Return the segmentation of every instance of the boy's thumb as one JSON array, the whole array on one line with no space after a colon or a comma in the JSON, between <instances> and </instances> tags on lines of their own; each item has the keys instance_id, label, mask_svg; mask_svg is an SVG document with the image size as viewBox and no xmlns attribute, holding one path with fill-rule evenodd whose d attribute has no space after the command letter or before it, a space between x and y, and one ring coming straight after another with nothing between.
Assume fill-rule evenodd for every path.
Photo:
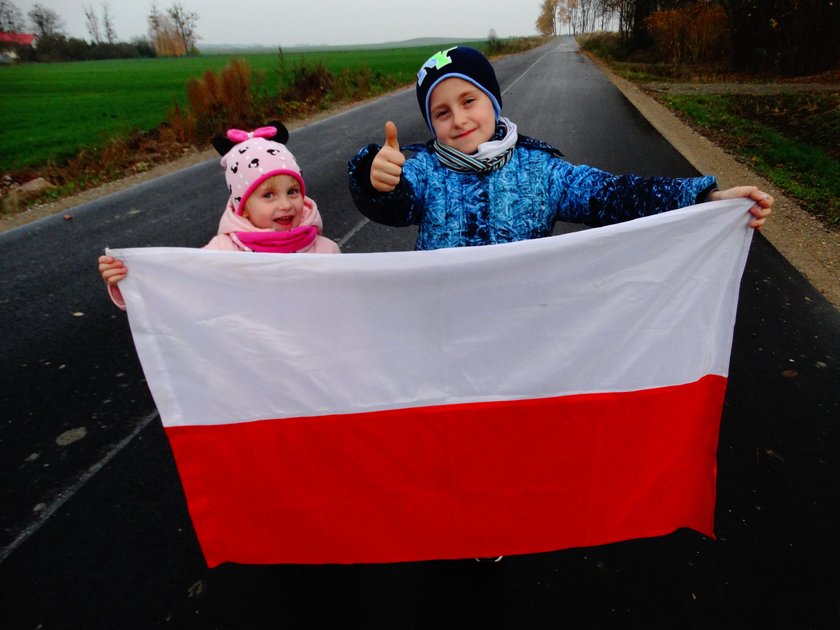
<instances>
[{"instance_id":1,"label":"boy's thumb","mask_svg":"<svg viewBox=\"0 0 840 630\"><path fill-rule=\"evenodd\" d=\"M385 125L385 146L388 146L397 150L399 150L399 144L397 138L397 130L396 126L392 121L388 121Z\"/></svg>"}]
</instances>

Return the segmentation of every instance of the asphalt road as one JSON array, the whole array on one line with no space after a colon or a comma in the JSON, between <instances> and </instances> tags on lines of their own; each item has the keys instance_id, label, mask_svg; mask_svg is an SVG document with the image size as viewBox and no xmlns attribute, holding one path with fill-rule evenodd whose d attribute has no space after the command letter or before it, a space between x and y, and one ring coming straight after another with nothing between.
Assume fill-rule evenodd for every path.
<instances>
[{"instance_id":1,"label":"asphalt road","mask_svg":"<svg viewBox=\"0 0 840 630\"><path fill-rule=\"evenodd\" d=\"M834 628L840 621L837 528L840 511L840 315L759 235L754 241L743 283L720 441L716 541L684 529L665 537L509 558L489 567L467 560L356 566L205 566L187 514L178 476L132 345L125 315L109 303L94 264L103 246L201 246L213 234L226 197L221 167L213 160L76 208L72 220L50 217L0 235L0 300L3 306L0 525L0 625L4 628L181 628L328 627L353 624L373 628L448 626L530 628L558 627L721 628L737 627ZM697 174L567 40L495 62L506 112L524 134L541 138L560 148L570 160L620 172L688 176ZM353 208L346 186L346 162L364 143L382 142L384 120L395 120L402 144L428 139L412 90L405 90L295 131L289 142L324 217L326 233L350 252L412 249L415 230L387 228L366 222Z\"/></svg>"}]
</instances>

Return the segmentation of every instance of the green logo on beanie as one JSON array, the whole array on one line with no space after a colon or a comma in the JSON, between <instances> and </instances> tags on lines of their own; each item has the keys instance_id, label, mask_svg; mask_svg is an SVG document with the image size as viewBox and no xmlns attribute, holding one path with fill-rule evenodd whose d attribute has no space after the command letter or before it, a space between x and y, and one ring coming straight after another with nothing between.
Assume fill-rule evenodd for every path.
<instances>
[{"instance_id":1,"label":"green logo on beanie","mask_svg":"<svg viewBox=\"0 0 840 630\"><path fill-rule=\"evenodd\" d=\"M452 59L449 57L448 53L457 48L457 46L446 50L437 52L425 62L418 73L418 85L422 85L423 81L427 74L427 68L439 70L452 63Z\"/></svg>"}]
</instances>

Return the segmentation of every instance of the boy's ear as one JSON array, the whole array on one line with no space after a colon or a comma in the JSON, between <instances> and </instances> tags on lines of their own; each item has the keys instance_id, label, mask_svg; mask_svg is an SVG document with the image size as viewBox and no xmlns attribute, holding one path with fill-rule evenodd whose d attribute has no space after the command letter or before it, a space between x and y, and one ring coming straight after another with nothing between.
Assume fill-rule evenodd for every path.
<instances>
[{"instance_id":1,"label":"boy's ear","mask_svg":"<svg viewBox=\"0 0 840 630\"><path fill-rule=\"evenodd\" d=\"M269 126L277 128L277 133L271 140L275 141L282 144L287 144L289 137L289 133L287 129L282 122L278 121L271 121L264 124L264 126Z\"/></svg>"},{"instance_id":2,"label":"boy's ear","mask_svg":"<svg viewBox=\"0 0 840 630\"><path fill-rule=\"evenodd\" d=\"M222 157L231 150L235 144L235 143L223 135L218 135L213 138L211 142L213 146Z\"/></svg>"}]
</instances>

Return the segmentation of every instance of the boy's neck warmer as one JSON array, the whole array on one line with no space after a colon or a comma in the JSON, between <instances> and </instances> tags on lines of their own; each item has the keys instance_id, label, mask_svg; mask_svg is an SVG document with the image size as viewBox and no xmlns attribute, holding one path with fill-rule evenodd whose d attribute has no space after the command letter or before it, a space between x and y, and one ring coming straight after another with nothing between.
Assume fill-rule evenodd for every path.
<instances>
[{"instance_id":1,"label":"boy's neck warmer","mask_svg":"<svg viewBox=\"0 0 840 630\"><path fill-rule=\"evenodd\" d=\"M268 253L294 253L306 248L315 240L318 234L317 228L312 225L305 225L286 231L239 231L230 233L231 239L240 247L246 251Z\"/></svg>"},{"instance_id":2,"label":"boy's neck warmer","mask_svg":"<svg viewBox=\"0 0 840 630\"><path fill-rule=\"evenodd\" d=\"M497 123L496 130L492 140L479 145L478 150L475 154L469 155L434 140L433 149L436 156L442 165L456 172L465 173L486 173L503 167L511 158L518 136L516 124L504 117L500 117Z\"/></svg>"}]
</instances>

